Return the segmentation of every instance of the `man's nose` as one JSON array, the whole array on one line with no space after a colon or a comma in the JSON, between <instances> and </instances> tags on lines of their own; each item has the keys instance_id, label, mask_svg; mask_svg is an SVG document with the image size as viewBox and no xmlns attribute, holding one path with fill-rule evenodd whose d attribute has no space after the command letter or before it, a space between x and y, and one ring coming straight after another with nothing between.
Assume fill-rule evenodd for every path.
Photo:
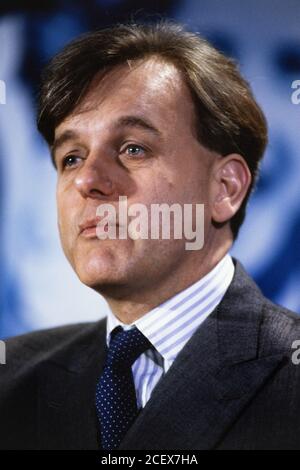
<instances>
[{"instance_id":1,"label":"man's nose","mask_svg":"<svg viewBox=\"0 0 300 470\"><path fill-rule=\"evenodd\" d=\"M74 183L77 189L83 197L103 198L104 197L112 196L116 190L115 185L113 182L113 168L108 169L108 164L100 163L100 157L96 158L91 158L89 161L89 156L84 162L81 168L77 174Z\"/></svg>"}]
</instances>

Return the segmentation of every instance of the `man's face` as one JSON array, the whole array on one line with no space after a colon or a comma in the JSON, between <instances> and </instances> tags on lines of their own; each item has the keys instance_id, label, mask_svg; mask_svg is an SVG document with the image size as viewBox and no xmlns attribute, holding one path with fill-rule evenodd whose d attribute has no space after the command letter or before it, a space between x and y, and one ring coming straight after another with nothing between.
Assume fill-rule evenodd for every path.
<instances>
[{"instance_id":1,"label":"man's face","mask_svg":"<svg viewBox=\"0 0 300 470\"><path fill-rule=\"evenodd\" d=\"M96 210L99 205L109 203L118 208L119 196L126 196L128 204L141 203L150 209L150 204L197 203L205 204L205 220L209 221L209 175L214 155L198 143L195 130L195 111L190 93L176 68L157 59L153 58L139 63L117 66L99 80L95 79L81 103L56 129L55 136L56 143L55 158L58 171L57 196L59 229L64 252L82 282L102 293L124 292L129 293L134 289L146 289L175 274L191 258L201 260L202 254L184 249L186 240L116 239L101 240L94 236L85 236L80 227L85 221L96 217Z\"/></svg>"}]
</instances>

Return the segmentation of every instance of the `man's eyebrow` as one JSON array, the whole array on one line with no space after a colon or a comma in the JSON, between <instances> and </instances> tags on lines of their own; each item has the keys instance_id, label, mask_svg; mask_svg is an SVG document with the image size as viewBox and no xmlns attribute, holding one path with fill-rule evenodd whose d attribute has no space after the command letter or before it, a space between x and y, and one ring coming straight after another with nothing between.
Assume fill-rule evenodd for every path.
<instances>
[{"instance_id":1,"label":"man's eyebrow","mask_svg":"<svg viewBox=\"0 0 300 470\"><path fill-rule=\"evenodd\" d=\"M148 120L139 116L131 115L125 115L127 116L122 116L114 123L112 127L116 129L123 127L128 127L139 128L147 131L157 136L161 136L161 132ZM58 148L67 142L78 138L80 134L70 129L63 132L60 136L55 139L51 147L51 154L52 162L56 168L55 154Z\"/></svg>"},{"instance_id":2,"label":"man's eyebrow","mask_svg":"<svg viewBox=\"0 0 300 470\"><path fill-rule=\"evenodd\" d=\"M76 140L74 139L78 138L78 133L74 131L69 129L70 130L65 130L61 135L54 140L54 142L51 147L51 156L54 166L56 166L55 158L55 154L58 148L60 147L67 142L71 140Z\"/></svg>"},{"instance_id":3,"label":"man's eyebrow","mask_svg":"<svg viewBox=\"0 0 300 470\"><path fill-rule=\"evenodd\" d=\"M143 130L145 130L157 136L161 136L161 132L149 121L143 117L138 116L134 115L128 115L124 116L119 117L113 126L114 128L125 127L133 127L139 128Z\"/></svg>"}]
</instances>

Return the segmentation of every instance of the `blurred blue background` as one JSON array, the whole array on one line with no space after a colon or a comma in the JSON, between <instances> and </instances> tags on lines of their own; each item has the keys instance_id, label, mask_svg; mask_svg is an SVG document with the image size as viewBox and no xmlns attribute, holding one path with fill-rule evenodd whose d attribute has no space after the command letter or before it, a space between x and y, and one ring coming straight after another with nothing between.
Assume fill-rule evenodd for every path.
<instances>
[{"instance_id":1,"label":"blurred blue background","mask_svg":"<svg viewBox=\"0 0 300 470\"><path fill-rule=\"evenodd\" d=\"M240 259L266 295L276 302L300 313L300 128L300 105L291 104L292 82L300 78L300 0L166 0L157 2L128 0L60 0L30 1L2 0L0 4L0 79L6 83L6 104L0 104L0 257L0 338L32 330L72 322L98 319L106 314L106 303L100 296L80 283L65 259L60 247L56 223L55 190L56 176L46 148L35 128L35 100L40 71L45 62L68 41L82 32L132 18L147 20L166 17L180 21L209 39L221 50L239 60L242 72L250 82L256 96L268 119L270 134L270 143L262 165L260 182L248 208L248 215L232 253Z\"/></svg>"}]
</instances>

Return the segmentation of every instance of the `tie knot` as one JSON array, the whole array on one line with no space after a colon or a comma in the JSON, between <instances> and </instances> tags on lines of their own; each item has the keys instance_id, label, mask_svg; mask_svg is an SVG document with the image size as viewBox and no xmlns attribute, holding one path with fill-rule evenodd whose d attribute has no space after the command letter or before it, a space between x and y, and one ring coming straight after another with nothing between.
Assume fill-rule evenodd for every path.
<instances>
[{"instance_id":1,"label":"tie knot","mask_svg":"<svg viewBox=\"0 0 300 470\"><path fill-rule=\"evenodd\" d=\"M107 358L107 364L113 367L131 366L140 355L148 349L152 347L151 343L135 326L131 329L125 331L120 325L113 330L109 346Z\"/></svg>"}]
</instances>

